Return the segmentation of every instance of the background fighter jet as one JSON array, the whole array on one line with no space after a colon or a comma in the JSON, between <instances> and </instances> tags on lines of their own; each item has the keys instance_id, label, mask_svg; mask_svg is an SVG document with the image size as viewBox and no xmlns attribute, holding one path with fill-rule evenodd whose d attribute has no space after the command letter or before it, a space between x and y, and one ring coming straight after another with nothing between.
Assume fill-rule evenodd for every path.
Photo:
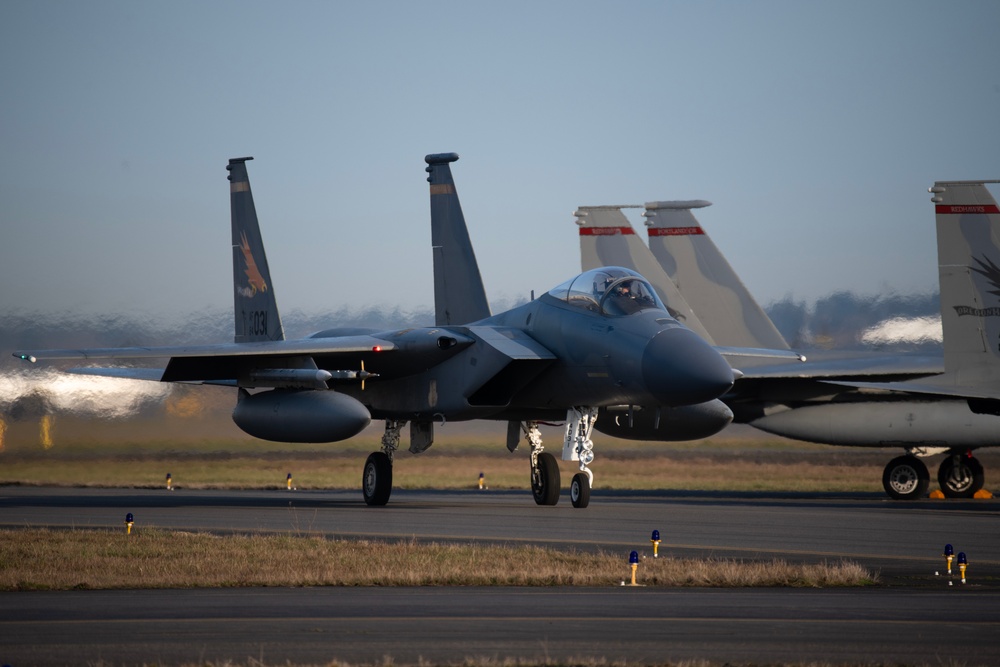
<instances>
[{"instance_id":1,"label":"background fighter jet","mask_svg":"<svg viewBox=\"0 0 1000 667\"><path fill-rule=\"evenodd\" d=\"M573 506L587 506L592 479L593 444L590 437L598 409L610 406L648 406L654 411L710 402L731 388L735 373L714 347L671 317L648 282L634 270L606 266L583 273L524 305L496 315L475 307L482 287L463 285L449 298L473 308L437 314L440 326L382 332L330 329L299 340L285 340L246 170L247 157L229 160L234 288L234 343L204 346L17 351L14 355L31 362L41 359L169 359L164 368L78 368L79 373L173 382L226 385L239 389L233 420L248 434L271 441L330 442L351 438L375 419L386 420L381 450L370 455L364 466L362 489L367 505L385 505L391 493L393 454L399 446L401 428L410 421L410 451L420 453L433 443L433 422L487 418L509 421L508 447L515 448L521 431L529 439L532 494L538 504L554 505L560 496L560 471L552 455L542 451L538 420L567 419L562 458L580 462L571 486ZM445 263L452 246L448 240L436 238L436 258ZM431 173L432 197L449 194ZM428 158L432 168L449 160Z\"/></svg>"},{"instance_id":2,"label":"background fighter jet","mask_svg":"<svg viewBox=\"0 0 1000 667\"><path fill-rule=\"evenodd\" d=\"M892 498L911 499L926 494L930 475L920 457L947 452L937 471L941 489L948 497L969 497L984 486L984 472L971 452L978 447L995 445L1000 400L1000 333L994 331L992 346L986 344L987 325L1000 309L973 305L1000 302L990 281L1000 257L1000 220L995 203L982 181L934 184L941 277L941 301L946 359L913 355L810 353L808 362L791 367L784 364L740 367L744 375L724 399L733 410L737 423L748 423L766 432L819 443L858 446L902 446L907 453L888 462L883 475L883 487ZM585 207L578 210L583 268L609 259L625 266L648 265L653 257L663 270L646 269L646 277L656 286L665 281L682 294L717 344L788 346L693 215L692 209L710 205L702 200L686 202L655 202L645 205L650 248L642 243L619 208ZM619 229L617 234L584 230L594 228Z\"/></svg>"}]
</instances>

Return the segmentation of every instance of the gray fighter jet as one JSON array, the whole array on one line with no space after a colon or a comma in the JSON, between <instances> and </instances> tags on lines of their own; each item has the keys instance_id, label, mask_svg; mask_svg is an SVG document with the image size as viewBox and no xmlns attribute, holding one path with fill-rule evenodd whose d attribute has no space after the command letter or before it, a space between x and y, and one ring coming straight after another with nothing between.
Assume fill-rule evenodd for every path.
<instances>
[{"instance_id":1,"label":"gray fighter jet","mask_svg":"<svg viewBox=\"0 0 1000 667\"><path fill-rule=\"evenodd\" d=\"M233 386L239 394L232 418L247 434L267 440L293 442L335 442L355 436L374 419L386 421L381 450L370 455L364 466L362 489L367 505L385 505L391 494L393 453L398 449L402 427L410 421L410 451L420 453L433 443L433 422L479 419L508 420L508 448L514 450L523 432L530 446L530 480L536 503L554 506L560 495L560 472L554 457L543 450L538 421L566 419L562 458L580 462L570 488L574 507L588 505L593 475L588 467L593 458L592 428L600 409L623 405L631 416L635 406L644 406L653 417L682 407L709 404L732 388L735 373L719 352L669 314L652 287L638 272L619 267L599 267L576 276L526 304L491 316L480 284L441 285L436 278L436 304L461 309L437 311L438 326L394 331L325 330L299 340L285 340L247 174L246 157L229 160L234 284L234 343L202 346L17 351L14 355L28 361L60 359L111 360L168 359L164 368L91 367L74 369L78 373L159 381ZM454 155L428 156L432 205L448 205L455 188L447 166ZM475 267L469 240L447 235L435 232L435 265L456 261Z\"/></svg>"},{"instance_id":2,"label":"gray fighter jet","mask_svg":"<svg viewBox=\"0 0 1000 667\"><path fill-rule=\"evenodd\" d=\"M724 400L733 409L736 423L747 423L770 433L825 444L877 447L902 447L907 453L887 463L882 481L887 494L900 500L922 497L929 486L929 473L921 458L947 452L937 471L941 491L948 497L969 497L984 486L983 468L971 452L978 447L994 445L1000 407L1000 368L996 330L990 347L984 334L999 309L980 306L1000 301L989 280L1000 281L1000 221L994 200L981 181L938 184L934 185L937 219L945 357L851 353L811 353L806 364L743 364L743 375ZM691 211L710 204L699 200L646 203L649 248L640 240L618 207L584 207L578 210L583 268L608 259L626 267L644 265L644 274L655 287L666 281L680 292L717 344L788 347ZM595 227L618 230L616 234L583 230ZM659 272L649 267L651 258L662 268Z\"/></svg>"}]
</instances>

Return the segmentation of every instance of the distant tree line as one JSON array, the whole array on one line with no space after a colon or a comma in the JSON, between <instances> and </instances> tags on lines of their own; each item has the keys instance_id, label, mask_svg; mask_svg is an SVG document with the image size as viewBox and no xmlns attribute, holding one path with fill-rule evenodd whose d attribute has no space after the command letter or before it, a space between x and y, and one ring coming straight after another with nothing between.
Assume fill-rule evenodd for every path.
<instances>
[{"instance_id":1,"label":"distant tree line","mask_svg":"<svg viewBox=\"0 0 1000 667\"><path fill-rule=\"evenodd\" d=\"M938 318L940 314L939 295L935 293L911 295L866 296L844 291L834 293L818 299L812 306L801 300L795 301L790 295L763 308L792 348L860 349L867 346L861 341L862 334L868 329L893 318ZM920 343L900 346L911 347L933 347L937 344Z\"/></svg>"}]
</instances>

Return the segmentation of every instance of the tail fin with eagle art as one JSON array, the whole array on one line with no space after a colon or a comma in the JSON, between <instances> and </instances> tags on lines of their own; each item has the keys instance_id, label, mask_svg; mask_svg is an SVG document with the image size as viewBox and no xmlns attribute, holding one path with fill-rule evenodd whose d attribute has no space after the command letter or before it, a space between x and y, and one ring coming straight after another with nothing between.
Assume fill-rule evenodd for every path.
<instances>
[{"instance_id":1,"label":"tail fin with eagle art","mask_svg":"<svg viewBox=\"0 0 1000 667\"><path fill-rule=\"evenodd\" d=\"M230 159L228 166L230 186L233 257L235 335L234 342L239 343L284 340L284 333L271 280L245 163L250 157Z\"/></svg>"}]
</instances>

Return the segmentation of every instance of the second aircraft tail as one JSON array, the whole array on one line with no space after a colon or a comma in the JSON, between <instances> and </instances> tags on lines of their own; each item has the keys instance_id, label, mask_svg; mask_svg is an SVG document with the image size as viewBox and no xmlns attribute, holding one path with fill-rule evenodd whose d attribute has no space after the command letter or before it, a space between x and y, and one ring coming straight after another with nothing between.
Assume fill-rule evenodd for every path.
<instances>
[{"instance_id":1,"label":"second aircraft tail","mask_svg":"<svg viewBox=\"0 0 1000 667\"><path fill-rule=\"evenodd\" d=\"M637 236L628 219L620 210L626 206L582 206L574 213L579 230L581 253L581 269L585 271L604 266L620 266L635 270L649 280L673 317L711 343L718 343L702 323L670 278L657 263L641 239Z\"/></svg>"},{"instance_id":2,"label":"second aircraft tail","mask_svg":"<svg viewBox=\"0 0 1000 667\"><path fill-rule=\"evenodd\" d=\"M1000 389L1000 364L1000 209L985 184L999 181L941 181L930 188L935 206L938 248L941 308L946 375L957 384L969 386L992 385Z\"/></svg>"},{"instance_id":3,"label":"second aircraft tail","mask_svg":"<svg viewBox=\"0 0 1000 667\"><path fill-rule=\"evenodd\" d=\"M766 314L749 292L728 262L694 216L691 209L709 206L710 202L702 200L688 201L671 201L647 203L643 215L647 220L650 250L702 321L717 343L723 345L788 350L789 346Z\"/></svg>"}]
</instances>

